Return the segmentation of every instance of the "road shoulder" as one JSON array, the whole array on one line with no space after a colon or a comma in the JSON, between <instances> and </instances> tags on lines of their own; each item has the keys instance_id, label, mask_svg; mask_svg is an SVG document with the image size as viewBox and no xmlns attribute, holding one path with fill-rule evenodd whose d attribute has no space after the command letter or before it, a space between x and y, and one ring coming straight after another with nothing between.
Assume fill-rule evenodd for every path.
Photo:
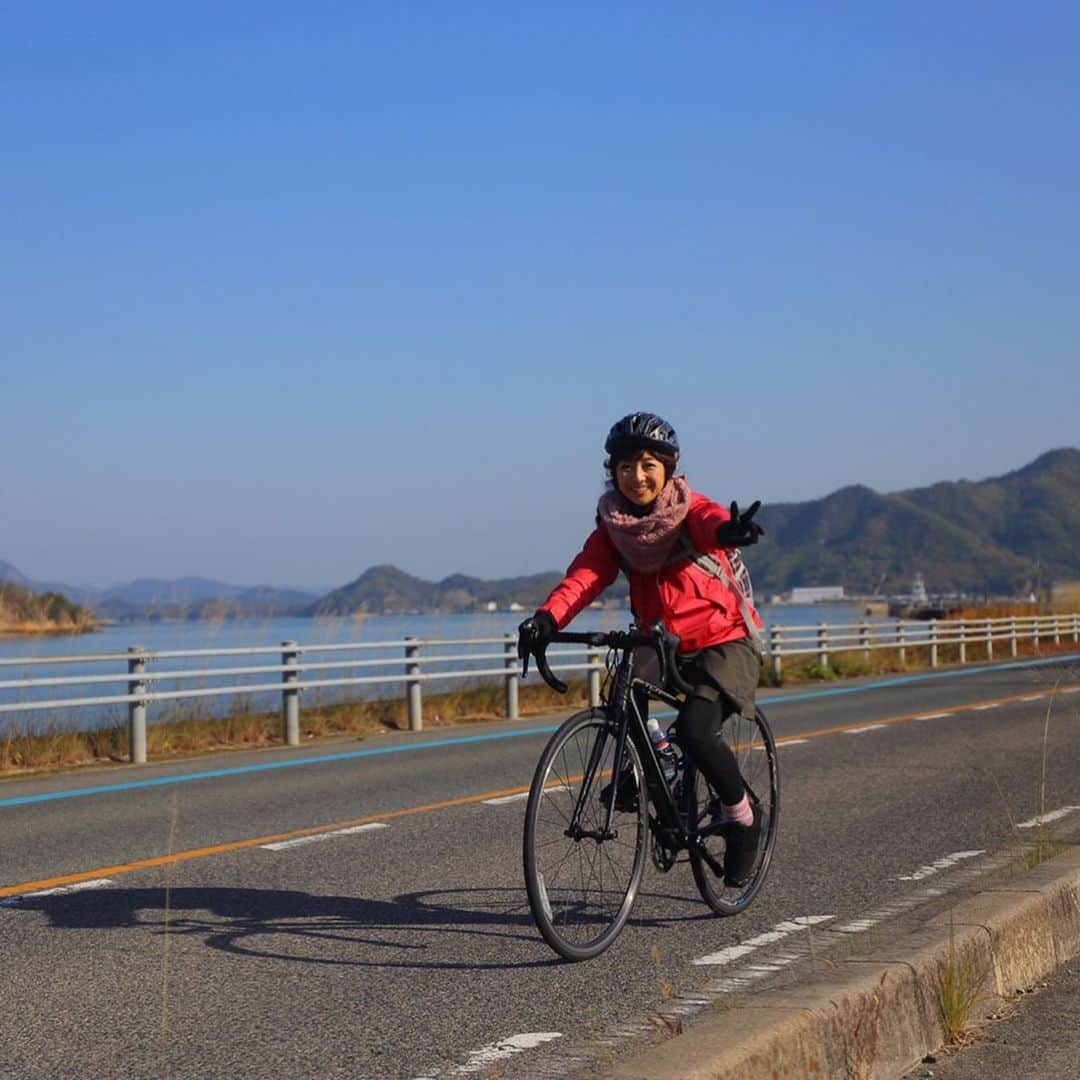
<instances>
[{"instance_id":1,"label":"road shoulder","mask_svg":"<svg viewBox=\"0 0 1080 1080\"><path fill-rule=\"evenodd\" d=\"M765 989L744 995L734 1007L695 1024L683 1034L653 1046L615 1068L612 1075L627 1080L682 1080L810 1075L901 1075L948 1041L941 1001L949 978L970 1001L963 1020L971 1026L1001 1011L1003 1004L1080 955L1080 846L1070 846L1060 855L1031 870L991 885L918 928L851 958L835 961L794 988Z\"/></svg>"}]
</instances>

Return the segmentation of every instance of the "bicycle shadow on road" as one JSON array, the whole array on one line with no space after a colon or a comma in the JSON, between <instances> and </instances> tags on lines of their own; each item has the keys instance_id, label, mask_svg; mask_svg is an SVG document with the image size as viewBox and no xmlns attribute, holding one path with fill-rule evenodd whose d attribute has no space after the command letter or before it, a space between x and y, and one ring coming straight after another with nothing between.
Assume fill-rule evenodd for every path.
<instances>
[{"instance_id":1,"label":"bicycle shadow on road","mask_svg":"<svg viewBox=\"0 0 1080 1080\"><path fill-rule=\"evenodd\" d=\"M210 948L245 956L339 966L475 970L544 967L556 962L539 939L522 890L502 888L470 889L407 893L385 900L338 896L322 896L299 890L185 887L105 888L91 891L28 897L8 902L10 908L43 913L53 927L64 929L113 930L140 929L181 937L202 937ZM441 935L462 935L474 939L491 939L488 948L499 955L499 960L446 961L430 958ZM510 958L519 948L523 952L519 959ZM524 953L543 952L541 959ZM475 941L467 950L475 955Z\"/></svg>"},{"instance_id":2,"label":"bicycle shadow on road","mask_svg":"<svg viewBox=\"0 0 1080 1080\"><path fill-rule=\"evenodd\" d=\"M522 890L502 887L417 891L386 900L339 896L323 896L300 890L161 886L142 888L106 888L89 891L16 898L4 906L44 914L54 928L94 930L148 930L157 936L202 937L208 947L237 955L320 965L451 970L495 970L556 965L564 962L550 954L540 938ZM475 955L479 939L487 939L486 948L498 952L499 960L442 960L430 958L448 934L474 939L466 948ZM635 913L630 925L658 927L703 916L699 911L677 915L669 911L655 919Z\"/></svg>"}]
</instances>

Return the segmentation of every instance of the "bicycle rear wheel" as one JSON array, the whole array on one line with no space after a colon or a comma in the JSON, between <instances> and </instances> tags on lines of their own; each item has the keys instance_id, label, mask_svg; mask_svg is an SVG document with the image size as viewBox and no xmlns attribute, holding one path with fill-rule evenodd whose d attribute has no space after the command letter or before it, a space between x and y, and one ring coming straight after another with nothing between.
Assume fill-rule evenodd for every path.
<instances>
[{"instance_id":1,"label":"bicycle rear wheel","mask_svg":"<svg viewBox=\"0 0 1080 1080\"><path fill-rule=\"evenodd\" d=\"M554 735L543 752L534 775L526 811L523 841L524 876L531 910L542 936L557 953L574 962L599 955L613 942L628 918L646 865L647 799L640 756L628 738L622 763L615 763L616 732L604 709L593 708L571 716ZM610 836L602 836L609 798L600 796L612 783L618 783L620 806L613 811Z\"/></svg>"},{"instance_id":2,"label":"bicycle rear wheel","mask_svg":"<svg viewBox=\"0 0 1080 1080\"><path fill-rule=\"evenodd\" d=\"M692 872L701 896L715 913L726 916L740 913L751 903L763 884L772 858L779 815L780 786L779 765L776 746L765 715L759 708L752 719L735 713L724 722L723 734L734 752L751 800L756 804L761 815L761 830L754 868L748 880L741 886L727 886L724 881L725 827L716 820L720 804L717 794L702 774L693 768L695 779L688 801L688 825L701 834L689 849Z\"/></svg>"}]
</instances>

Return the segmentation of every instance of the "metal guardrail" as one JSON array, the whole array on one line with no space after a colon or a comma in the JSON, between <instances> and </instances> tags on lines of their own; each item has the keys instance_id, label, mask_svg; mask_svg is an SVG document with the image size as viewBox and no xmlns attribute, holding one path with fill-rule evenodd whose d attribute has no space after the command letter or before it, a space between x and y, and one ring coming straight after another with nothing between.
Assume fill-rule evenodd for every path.
<instances>
[{"instance_id":1,"label":"metal guardrail","mask_svg":"<svg viewBox=\"0 0 1080 1080\"><path fill-rule=\"evenodd\" d=\"M0 659L0 670L15 667L123 663L127 671L85 675L66 675L0 680L0 695L62 687L91 687L123 684L124 693L0 702L0 715L113 705L127 705L130 761L146 762L146 725L149 706L163 702L219 696L280 692L283 740L290 746L300 743L300 694L306 690L404 684L410 730L419 731L423 725L423 685L458 680L502 678L504 684L506 717L518 718L518 667L515 636L458 639L423 639L412 637L386 642L307 645L288 640L279 646L153 651L133 646L125 653ZM828 667L830 654L860 651L867 661L874 650L894 649L905 662L909 650L926 649L931 668L939 666L942 647L956 645L958 662L967 663L969 650L978 650L992 661L998 643L1016 657L1020 641L1080 642L1080 613L967 620L897 621L885 624L867 622L805 626L771 626L767 628L768 661L779 678L786 657L814 655L822 668ZM586 672L590 704L599 704L603 658L596 650L572 647L553 649L549 657L555 672ZM280 663L185 669L167 666L170 661L241 656L266 657L280 657ZM184 681L231 679L251 675L254 681L182 689ZM360 658L316 659L322 654L354 654L363 652L389 654ZM325 676L329 672L354 672L359 669L381 669L378 673ZM460 652L474 646L499 646L498 651ZM166 662L164 670L149 666ZM157 688L171 682L174 689Z\"/></svg>"}]
</instances>

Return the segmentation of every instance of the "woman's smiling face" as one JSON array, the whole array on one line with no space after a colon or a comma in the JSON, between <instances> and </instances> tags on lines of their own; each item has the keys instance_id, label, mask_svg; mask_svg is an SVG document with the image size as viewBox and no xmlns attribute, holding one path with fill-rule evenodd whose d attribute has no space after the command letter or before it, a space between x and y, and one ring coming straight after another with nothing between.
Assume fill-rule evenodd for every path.
<instances>
[{"instance_id":1,"label":"woman's smiling face","mask_svg":"<svg viewBox=\"0 0 1080 1080\"><path fill-rule=\"evenodd\" d=\"M620 493L633 504L640 507L648 507L656 500L663 488L666 481L666 471L663 463L647 451L643 451L633 460L622 460L617 463L615 471L616 484Z\"/></svg>"}]
</instances>

